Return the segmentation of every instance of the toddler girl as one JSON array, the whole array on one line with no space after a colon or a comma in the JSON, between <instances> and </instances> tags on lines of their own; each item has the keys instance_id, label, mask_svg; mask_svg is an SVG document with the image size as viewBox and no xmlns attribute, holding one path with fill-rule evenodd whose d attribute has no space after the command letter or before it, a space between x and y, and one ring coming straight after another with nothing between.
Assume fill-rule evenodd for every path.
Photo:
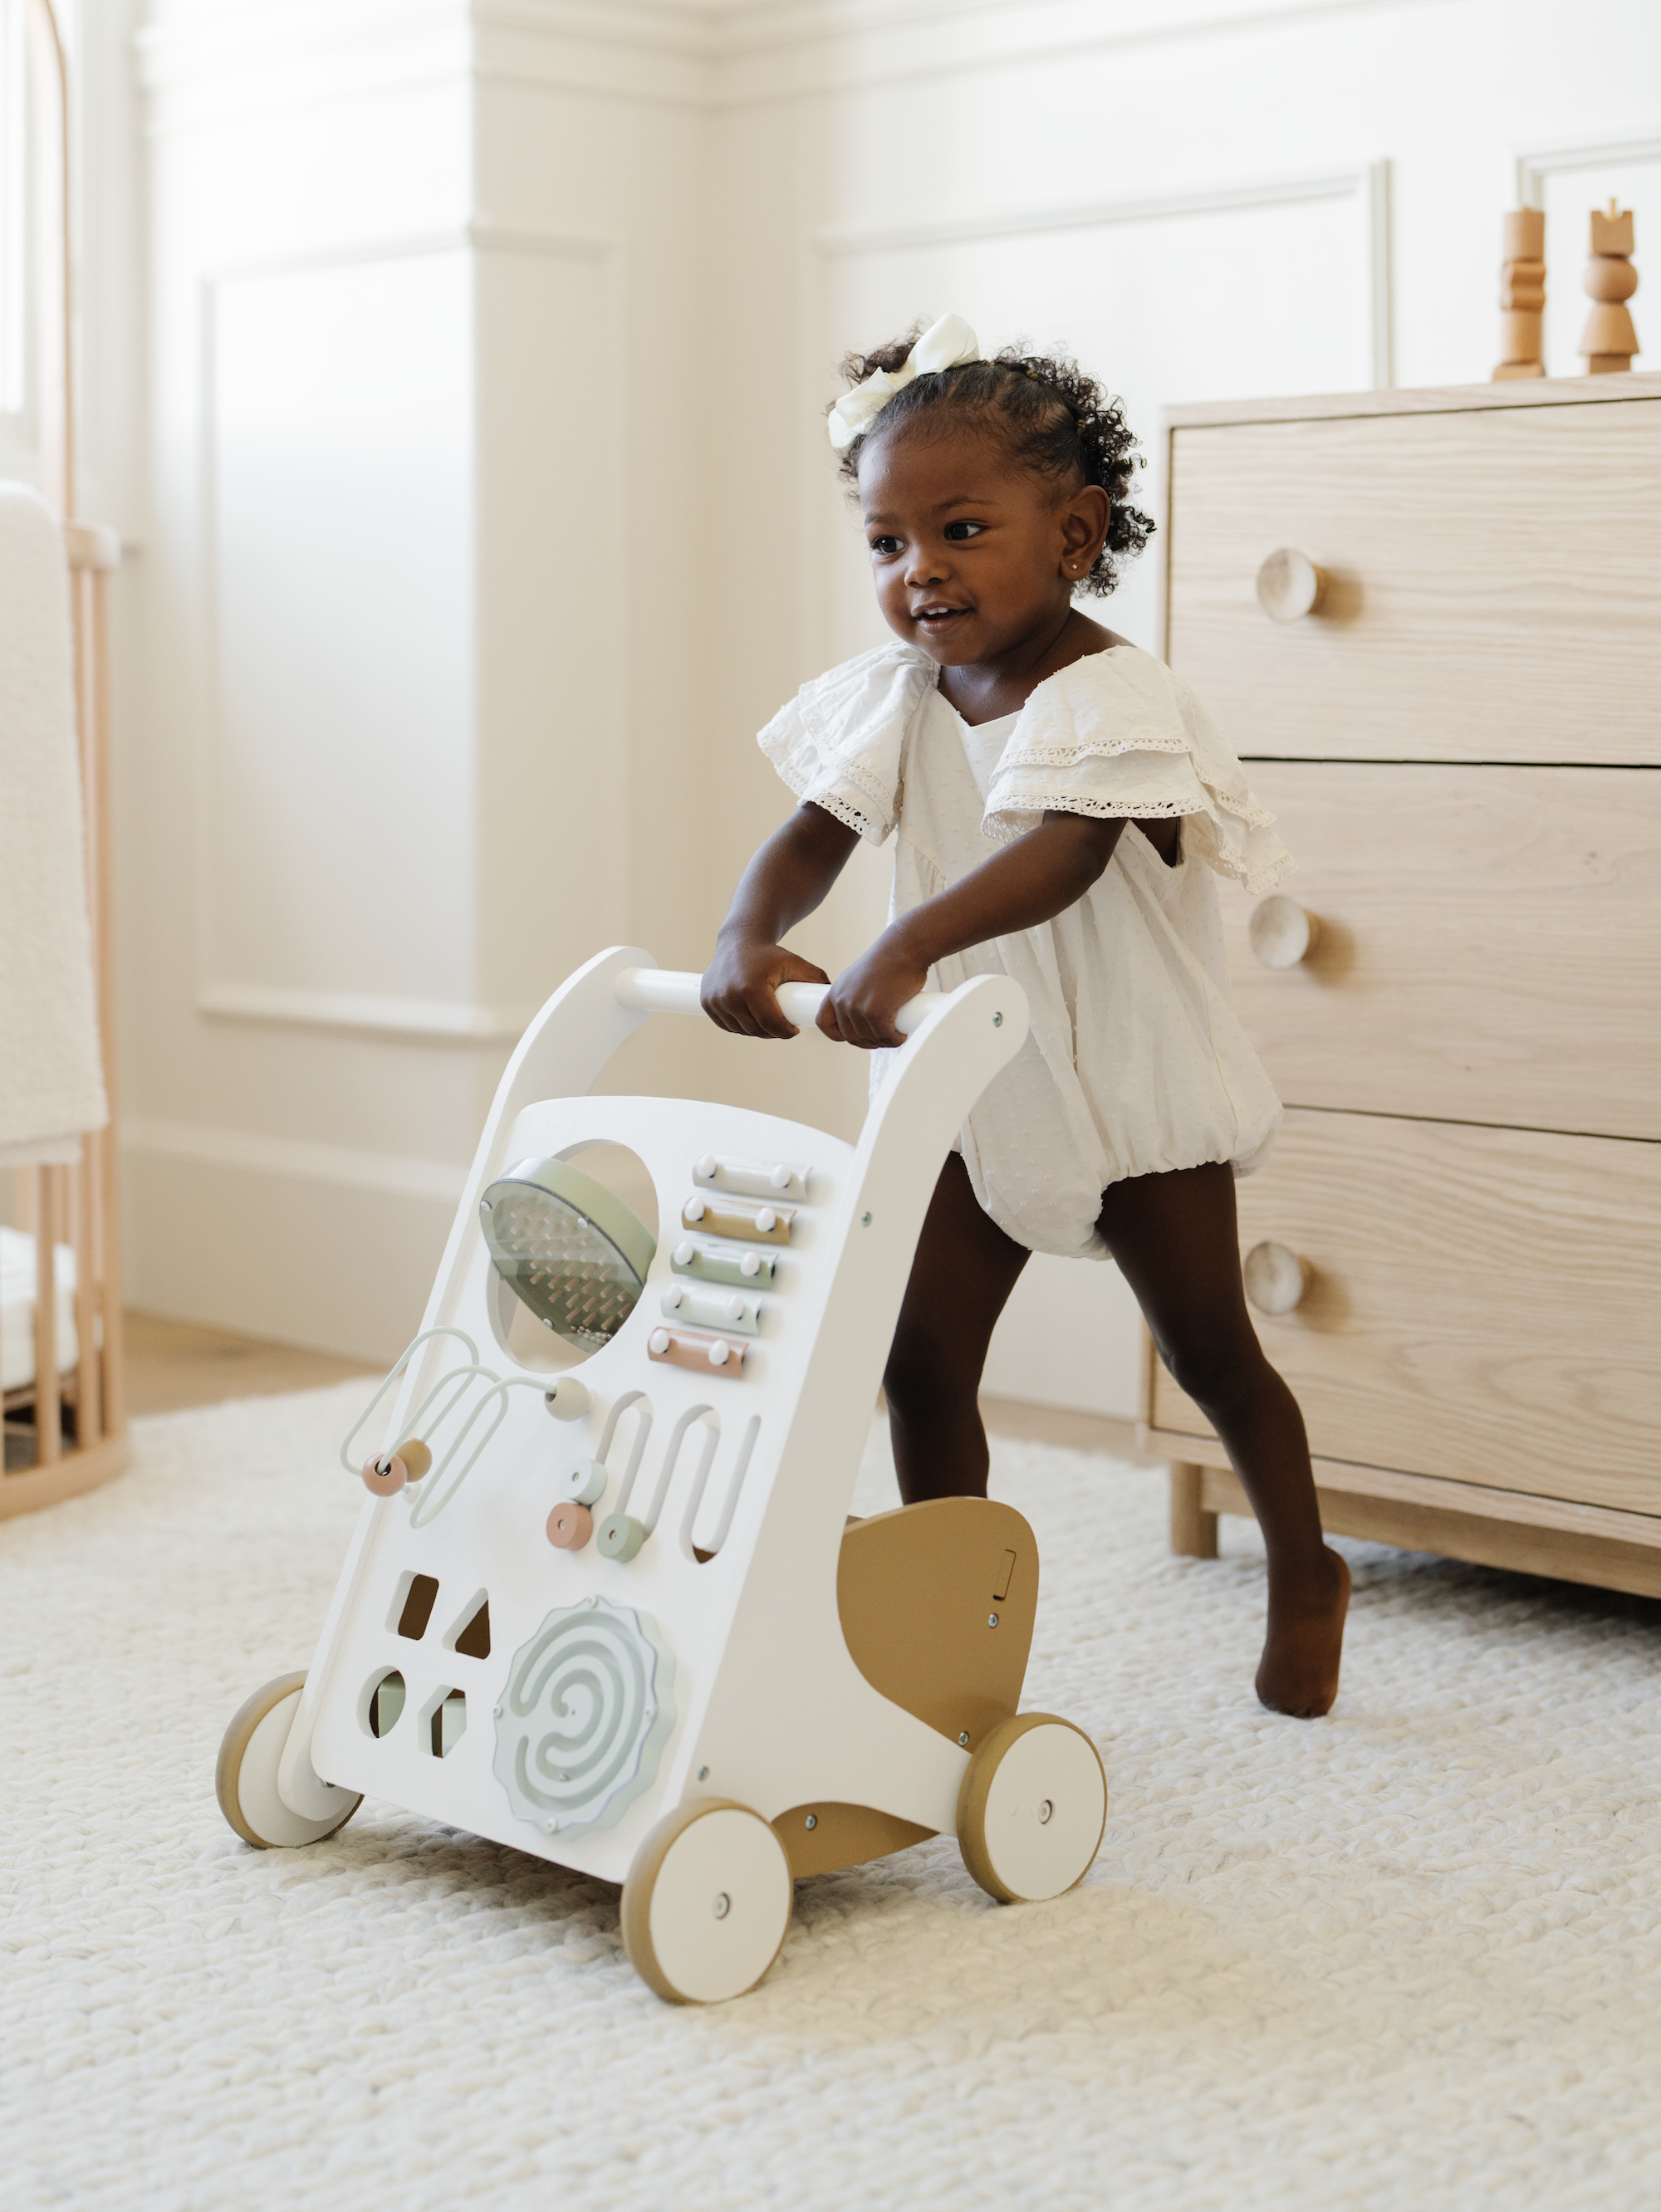
<instances>
[{"instance_id":1,"label":"toddler girl","mask_svg":"<svg viewBox=\"0 0 1661 2212\"><path fill-rule=\"evenodd\" d=\"M830 437L862 510L877 597L895 639L807 684L759 740L800 804L747 866L703 981L703 1007L722 1028L759 1037L794 1035L775 996L782 981L830 980L780 940L823 901L859 838L897 841L891 924L832 985L818 1019L827 1036L879 1053L901 1043L893 1015L916 993L1001 971L1023 985L1032 1026L1020 1054L983 1092L940 1173L885 1374L895 1461L904 1500L985 1492L989 1455L976 1397L991 1332L1031 1250L1115 1260L1137 1297L1162 1358L1222 1438L1262 1527L1269 1560L1268 1631L1256 1686L1265 1705L1305 1717L1326 1713L1336 1693L1349 1573L1323 1539L1301 1413L1260 1348L1243 1299L1232 1182L1268 1155L1281 1109L1229 1004L1214 875L1263 891L1293 867L1222 736L1183 682L1158 660L1077 611L1074 594L1111 590L1118 557L1141 550L1153 526L1125 500L1137 461L1120 407L1070 362L1005 352L989 361L963 320L949 315L921 336L843 362L853 389L830 410Z\"/></svg>"}]
</instances>

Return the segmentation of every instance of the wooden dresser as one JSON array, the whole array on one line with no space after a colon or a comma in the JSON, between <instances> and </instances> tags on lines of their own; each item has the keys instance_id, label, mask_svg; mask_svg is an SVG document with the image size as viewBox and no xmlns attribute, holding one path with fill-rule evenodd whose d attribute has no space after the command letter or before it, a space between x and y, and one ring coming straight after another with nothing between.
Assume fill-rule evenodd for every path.
<instances>
[{"instance_id":1,"label":"wooden dresser","mask_svg":"<svg viewBox=\"0 0 1661 2212\"><path fill-rule=\"evenodd\" d=\"M1238 1187L1243 1251L1273 1245L1250 1272L1260 1297L1259 1335L1304 1406L1328 1529L1529 1571L1661 1595L1661 375L1606 377L1185 408L1170 416L1165 652L1227 732L1301 866L1274 908L1223 895L1238 1004L1288 1111L1270 1164ZM1147 1446L1171 1460L1172 1544L1214 1556L1218 1513L1250 1510L1213 1432L1149 1352L1143 1412Z\"/></svg>"}]
</instances>

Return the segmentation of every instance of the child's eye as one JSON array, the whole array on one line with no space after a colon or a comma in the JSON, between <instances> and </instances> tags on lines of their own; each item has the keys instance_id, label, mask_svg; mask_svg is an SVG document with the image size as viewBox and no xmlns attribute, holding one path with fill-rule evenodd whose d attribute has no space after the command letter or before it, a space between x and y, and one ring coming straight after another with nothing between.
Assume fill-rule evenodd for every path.
<instances>
[{"instance_id":1,"label":"child's eye","mask_svg":"<svg viewBox=\"0 0 1661 2212\"><path fill-rule=\"evenodd\" d=\"M893 535L879 535L869 541L871 552L882 557L892 557L900 549L900 540Z\"/></svg>"},{"instance_id":2,"label":"child's eye","mask_svg":"<svg viewBox=\"0 0 1661 2212\"><path fill-rule=\"evenodd\" d=\"M955 520L946 526L945 534L949 540L963 542L983 532L986 526L972 520Z\"/></svg>"}]
</instances>

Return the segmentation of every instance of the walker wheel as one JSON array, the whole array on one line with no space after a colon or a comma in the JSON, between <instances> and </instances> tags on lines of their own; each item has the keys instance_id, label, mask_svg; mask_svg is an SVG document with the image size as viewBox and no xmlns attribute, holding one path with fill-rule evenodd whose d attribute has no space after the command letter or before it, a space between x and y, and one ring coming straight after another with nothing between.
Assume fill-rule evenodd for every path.
<instances>
[{"instance_id":1,"label":"walker wheel","mask_svg":"<svg viewBox=\"0 0 1661 2212\"><path fill-rule=\"evenodd\" d=\"M783 1846L769 1821L732 1800L704 1799L683 1806L658 1823L639 1848L624 1885L621 1927L629 1959L643 1980L662 1998L681 2003L714 2003L742 1995L763 1979L781 1949L792 1913L793 1885Z\"/></svg>"},{"instance_id":2,"label":"walker wheel","mask_svg":"<svg viewBox=\"0 0 1661 2212\"><path fill-rule=\"evenodd\" d=\"M318 1819L306 1819L292 1811L277 1792L277 1771L306 1677L303 1670L276 1677L249 1698L233 1717L221 1744L216 1771L216 1791L222 1813L237 1834L256 1848L297 1847L320 1841L342 1827L362 1802L362 1794L336 1790L341 1808Z\"/></svg>"},{"instance_id":3,"label":"walker wheel","mask_svg":"<svg viewBox=\"0 0 1661 2212\"><path fill-rule=\"evenodd\" d=\"M997 1724L977 1747L961 1785L957 1820L959 1844L968 1871L981 1887L1000 1902L1040 1901L1060 1895L1080 1883L1095 1859L1104 1830L1108 1795L1102 1763L1092 1741L1074 1724L1052 1716L1033 1713L1013 1717Z\"/></svg>"}]
</instances>

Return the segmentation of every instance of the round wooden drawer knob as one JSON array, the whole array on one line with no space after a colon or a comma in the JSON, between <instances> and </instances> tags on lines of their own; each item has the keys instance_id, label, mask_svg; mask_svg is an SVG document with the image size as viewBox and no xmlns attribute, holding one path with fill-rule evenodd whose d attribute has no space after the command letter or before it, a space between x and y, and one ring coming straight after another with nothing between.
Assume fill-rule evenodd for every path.
<instances>
[{"instance_id":1,"label":"round wooden drawer knob","mask_svg":"<svg viewBox=\"0 0 1661 2212\"><path fill-rule=\"evenodd\" d=\"M1285 1315L1297 1307L1305 1295L1309 1276L1308 1267L1300 1256L1282 1244L1265 1240L1254 1246L1245 1257L1243 1273L1247 1297L1258 1310L1271 1316Z\"/></svg>"},{"instance_id":2,"label":"round wooden drawer knob","mask_svg":"<svg viewBox=\"0 0 1661 2212\"><path fill-rule=\"evenodd\" d=\"M1293 548L1280 548L1270 554L1261 565L1256 576L1256 595L1265 612L1277 622L1290 623L1318 611L1327 584L1326 573L1301 552Z\"/></svg>"},{"instance_id":3,"label":"round wooden drawer knob","mask_svg":"<svg viewBox=\"0 0 1661 2212\"><path fill-rule=\"evenodd\" d=\"M1249 923L1249 937L1253 953L1261 964L1271 969L1287 969L1307 958L1319 935L1319 921L1292 897L1277 894L1261 899L1252 909Z\"/></svg>"}]
</instances>

